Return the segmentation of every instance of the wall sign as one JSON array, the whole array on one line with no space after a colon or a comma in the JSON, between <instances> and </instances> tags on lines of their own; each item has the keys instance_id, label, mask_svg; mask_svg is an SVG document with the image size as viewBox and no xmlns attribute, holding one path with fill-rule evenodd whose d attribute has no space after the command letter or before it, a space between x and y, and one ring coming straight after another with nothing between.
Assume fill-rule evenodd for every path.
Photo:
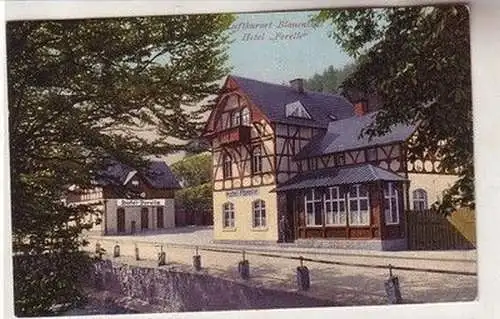
<instances>
[{"instance_id":1,"label":"wall sign","mask_svg":"<svg viewBox=\"0 0 500 319\"><path fill-rule=\"evenodd\" d=\"M257 188L254 188L250 189L243 189L228 191L226 192L226 196L229 197L238 197L251 196L258 195L259 191L259 189Z\"/></svg>"},{"instance_id":2,"label":"wall sign","mask_svg":"<svg viewBox=\"0 0 500 319\"><path fill-rule=\"evenodd\" d=\"M118 199L117 202L117 206L129 207L148 206L165 206L165 199Z\"/></svg>"}]
</instances>

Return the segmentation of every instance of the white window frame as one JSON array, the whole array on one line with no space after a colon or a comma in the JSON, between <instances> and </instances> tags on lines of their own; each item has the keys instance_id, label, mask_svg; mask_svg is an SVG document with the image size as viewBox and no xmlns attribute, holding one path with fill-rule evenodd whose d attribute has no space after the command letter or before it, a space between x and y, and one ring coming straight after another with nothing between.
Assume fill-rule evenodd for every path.
<instances>
[{"instance_id":1,"label":"white window frame","mask_svg":"<svg viewBox=\"0 0 500 319\"><path fill-rule=\"evenodd\" d=\"M400 223L400 217L399 192L395 184L391 182L384 184L384 205L385 225L396 225ZM393 204L393 200L396 202Z\"/></svg>"},{"instance_id":2,"label":"white window frame","mask_svg":"<svg viewBox=\"0 0 500 319\"><path fill-rule=\"evenodd\" d=\"M252 174L255 174L262 173L262 147L263 146L259 145L252 149L252 161L251 166Z\"/></svg>"},{"instance_id":3,"label":"white window frame","mask_svg":"<svg viewBox=\"0 0 500 319\"><path fill-rule=\"evenodd\" d=\"M232 159L229 155L225 154L224 156L223 163L223 178L226 179L232 178ZM227 169L228 171L228 172L226 171ZM226 166L227 164L227 168Z\"/></svg>"},{"instance_id":4,"label":"white window frame","mask_svg":"<svg viewBox=\"0 0 500 319\"><path fill-rule=\"evenodd\" d=\"M340 187L336 186L334 187L329 187L324 195L324 217L325 225L330 226L347 226L347 216L345 198L344 194L341 194ZM333 210L335 203L337 207L337 210ZM343 206L343 210L341 209L341 205ZM336 196L333 196L335 192ZM328 222L331 220L333 222Z\"/></svg>"},{"instance_id":5,"label":"white window frame","mask_svg":"<svg viewBox=\"0 0 500 319\"><path fill-rule=\"evenodd\" d=\"M371 222L371 215L368 185L360 184L355 184L350 186L347 193L348 207L348 216L349 226L369 226ZM366 190L366 196L360 196L360 188L365 186ZM361 210L361 201L366 201L367 206L367 210ZM354 212L351 206L353 201L356 201L357 205L357 210ZM366 214L366 222L364 223L361 222L361 218L362 214ZM356 189L356 196L352 196L351 191L352 189ZM356 216L356 218L352 217Z\"/></svg>"},{"instance_id":6,"label":"white window frame","mask_svg":"<svg viewBox=\"0 0 500 319\"><path fill-rule=\"evenodd\" d=\"M316 224L315 222L316 218L316 214L315 210L316 206L315 204L320 203L322 204L323 200L322 196L318 195L315 191L315 189L310 189L304 196L304 200L305 206L304 206L306 221L306 226L309 227L316 227L323 226L323 219L320 224ZM309 220L308 204L312 204L312 224ZM307 199L309 194L311 195L311 199Z\"/></svg>"},{"instance_id":7,"label":"white window frame","mask_svg":"<svg viewBox=\"0 0 500 319\"><path fill-rule=\"evenodd\" d=\"M222 211L223 211L222 225L224 229L233 228L235 227L235 225L234 204L230 202L223 203L223 207Z\"/></svg>"},{"instance_id":8,"label":"white window frame","mask_svg":"<svg viewBox=\"0 0 500 319\"><path fill-rule=\"evenodd\" d=\"M244 107L241 111L241 116L240 125L249 126L250 124L250 112L248 108L249 107Z\"/></svg>"},{"instance_id":9,"label":"white window frame","mask_svg":"<svg viewBox=\"0 0 500 319\"><path fill-rule=\"evenodd\" d=\"M285 105L285 113L286 117L295 117L302 118L311 119L311 116L305 108L300 101L296 101Z\"/></svg>"},{"instance_id":10,"label":"white window frame","mask_svg":"<svg viewBox=\"0 0 500 319\"><path fill-rule=\"evenodd\" d=\"M241 122L241 116L239 111L235 111L231 113L231 127L236 127L240 126Z\"/></svg>"},{"instance_id":11,"label":"white window frame","mask_svg":"<svg viewBox=\"0 0 500 319\"><path fill-rule=\"evenodd\" d=\"M428 209L428 196L427 191L421 188L417 188L419 189L415 189L412 193L412 197L413 209L416 211L423 211ZM417 209L417 208L415 204L418 203L423 203L424 208L422 209Z\"/></svg>"},{"instance_id":12,"label":"white window frame","mask_svg":"<svg viewBox=\"0 0 500 319\"><path fill-rule=\"evenodd\" d=\"M252 227L255 228L264 228L267 226L266 219L266 210L265 201L259 199L252 202Z\"/></svg>"}]
</instances>

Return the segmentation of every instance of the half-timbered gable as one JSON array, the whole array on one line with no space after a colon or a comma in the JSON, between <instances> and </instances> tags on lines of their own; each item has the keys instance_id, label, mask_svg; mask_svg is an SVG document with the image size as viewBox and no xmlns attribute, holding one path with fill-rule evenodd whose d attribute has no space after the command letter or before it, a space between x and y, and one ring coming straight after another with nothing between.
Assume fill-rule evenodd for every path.
<instances>
[{"instance_id":1,"label":"half-timbered gable","mask_svg":"<svg viewBox=\"0 0 500 319\"><path fill-rule=\"evenodd\" d=\"M341 96L307 91L300 79L291 80L290 86L273 84L229 75L217 100L217 104L206 125L204 136L211 141L213 156L214 240L288 241L303 240L326 240L328 245L350 247L359 245L359 239L363 239L366 247L381 249L397 249L405 246L405 225L404 210L412 206L422 208L451 182L439 176L438 157L430 157L409 161L408 150L417 127L413 125L394 125L387 134L370 138L361 134L374 120L376 114L363 99L352 104ZM437 185L435 193L427 192L430 185ZM428 171L427 178L418 173Z\"/></svg>"}]
</instances>

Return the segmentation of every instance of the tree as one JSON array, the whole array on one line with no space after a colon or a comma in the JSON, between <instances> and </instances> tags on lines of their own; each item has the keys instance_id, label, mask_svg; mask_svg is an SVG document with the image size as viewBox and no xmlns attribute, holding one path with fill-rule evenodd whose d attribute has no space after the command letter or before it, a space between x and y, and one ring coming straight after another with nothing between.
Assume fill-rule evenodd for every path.
<instances>
[{"instance_id":1,"label":"tree","mask_svg":"<svg viewBox=\"0 0 500 319\"><path fill-rule=\"evenodd\" d=\"M306 81L306 85L307 89L314 91L320 92L333 93L338 93L341 85L344 80L355 70L356 64L348 64L340 69L336 68L332 65L320 74L316 73L311 78Z\"/></svg>"},{"instance_id":2,"label":"tree","mask_svg":"<svg viewBox=\"0 0 500 319\"><path fill-rule=\"evenodd\" d=\"M435 154L441 158L442 170L458 172L459 180L446 191L437 208L440 212L448 213L459 207L474 207L472 121L472 110L470 60L469 21L468 8L462 4L430 7L402 7L377 9L323 10L313 19L317 23L330 23L332 27L332 37L352 56L358 59L360 67L343 82L343 88L358 88L368 93L376 92L384 103L373 124L364 130L363 134L372 136L385 134L394 123L419 123L418 137L410 147L410 159L421 158L427 154Z\"/></svg>"},{"instance_id":3,"label":"tree","mask_svg":"<svg viewBox=\"0 0 500 319\"><path fill-rule=\"evenodd\" d=\"M173 164L172 166L172 170L184 188L176 192L175 199L177 204L187 212L192 212L195 214L199 214L207 211L212 208L212 186L211 182L212 170L212 158L210 153L205 152L199 154L188 156L182 160Z\"/></svg>"},{"instance_id":4,"label":"tree","mask_svg":"<svg viewBox=\"0 0 500 319\"><path fill-rule=\"evenodd\" d=\"M67 207L61 202L68 185L75 184L86 189L110 159L135 167L146 165L145 156L162 154L177 150L180 146L167 143L167 138L172 137L183 140L197 136L201 126L199 104L218 90L217 83L228 71L226 67L226 30L234 19L232 15L184 15L180 16L54 21L16 21L7 23L7 55L13 235L13 248L16 255L14 268L15 310L18 316L49 314L53 305L71 303L81 298L81 288L75 278L88 260L78 249L86 243L80 235L83 230L92 226L84 222L84 217L93 211L90 206ZM153 143L137 136L131 128L145 126L157 131L159 136Z\"/></svg>"}]
</instances>

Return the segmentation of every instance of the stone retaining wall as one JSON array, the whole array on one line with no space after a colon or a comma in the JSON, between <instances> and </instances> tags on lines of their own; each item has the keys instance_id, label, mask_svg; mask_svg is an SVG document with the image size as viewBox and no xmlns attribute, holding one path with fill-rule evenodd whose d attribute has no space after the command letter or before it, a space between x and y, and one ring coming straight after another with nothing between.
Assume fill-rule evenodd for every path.
<instances>
[{"instance_id":1,"label":"stone retaining wall","mask_svg":"<svg viewBox=\"0 0 500 319\"><path fill-rule=\"evenodd\" d=\"M125 299L142 301L141 307L140 312L144 312L144 309L151 309L147 312L215 311L220 310L266 309L277 308L333 306L329 302L312 298L298 293L288 292L259 288L201 273L192 273L166 268L144 268L128 265L115 263L109 260L95 262L89 283L95 288L115 296L120 296Z\"/></svg>"}]
</instances>

